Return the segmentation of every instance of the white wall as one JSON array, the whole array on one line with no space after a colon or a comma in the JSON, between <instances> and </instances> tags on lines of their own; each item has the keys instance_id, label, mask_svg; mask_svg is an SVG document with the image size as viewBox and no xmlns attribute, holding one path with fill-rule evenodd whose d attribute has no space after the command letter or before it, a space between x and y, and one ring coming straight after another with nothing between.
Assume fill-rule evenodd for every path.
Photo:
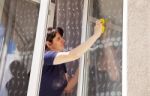
<instances>
[{"instance_id":1,"label":"white wall","mask_svg":"<svg viewBox=\"0 0 150 96\"><path fill-rule=\"evenodd\" d=\"M128 0L128 53L127 57L128 61L128 96L150 96L150 10L149 12L150 6L150 0Z\"/></svg>"}]
</instances>

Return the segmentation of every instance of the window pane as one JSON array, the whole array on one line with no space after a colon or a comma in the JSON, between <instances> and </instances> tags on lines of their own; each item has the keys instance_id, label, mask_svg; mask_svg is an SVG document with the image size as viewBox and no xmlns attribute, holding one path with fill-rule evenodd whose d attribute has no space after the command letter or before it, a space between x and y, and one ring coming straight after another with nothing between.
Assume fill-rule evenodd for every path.
<instances>
[{"instance_id":1,"label":"window pane","mask_svg":"<svg viewBox=\"0 0 150 96\"><path fill-rule=\"evenodd\" d=\"M106 22L106 29L104 33L102 35L92 47L86 55L85 61L86 65L85 67L88 73L87 77L88 79L87 88L88 88L86 92L87 92L87 96L121 96L122 94L122 47L122 33L123 13L123 0L89 0L89 6L88 23L87 38L93 34L94 26L94 21L95 23L96 19L105 18Z\"/></svg>"},{"instance_id":2,"label":"window pane","mask_svg":"<svg viewBox=\"0 0 150 96\"><path fill-rule=\"evenodd\" d=\"M0 59L1 61L0 70L2 70L1 74L0 75L0 86L0 96L26 96L27 94L28 82L29 80L30 70L32 59L34 44L36 32L37 23L39 11L40 4L32 1L33 0L1 0L4 1L3 5L0 9L2 12L2 14L0 18L1 22L0 23L0 51L1 55ZM7 47L4 46L6 45ZM6 49L6 54L5 52Z\"/></svg>"},{"instance_id":3,"label":"window pane","mask_svg":"<svg viewBox=\"0 0 150 96\"><path fill-rule=\"evenodd\" d=\"M82 19L83 1L85 0L53 0L49 7L50 7L50 12L51 12L48 16L48 27L61 27L64 31L63 37L65 40L65 46L64 51L69 51L76 47L76 46L80 44L81 38L82 23ZM73 90L71 93L67 93L63 92L66 86L65 84L66 82L62 76L65 77L63 71L64 71L61 65L57 65L49 67L50 66L45 67L46 63L51 63L45 61L42 72L43 72L42 76L44 77L41 80L40 91L40 95L44 96L42 95L45 93L52 95L61 94L61 96L77 96L77 83L74 88L73 86ZM66 63L65 64L67 71L68 78L68 82L73 78L78 68L79 60L77 60L72 62ZM47 79L50 82L45 83L44 83ZM59 72L59 75L55 76L52 75L54 74L58 74ZM55 91L49 91L49 89L53 90ZM47 88L47 85L51 85L49 86ZM51 19L55 18L54 19L54 20ZM51 82L53 82L55 83L51 83ZM53 2L55 1L55 3ZM55 13L54 11L55 9ZM43 80L44 82L42 82ZM54 15L56 16L53 16Z\"/></svg>"}]
</instances>

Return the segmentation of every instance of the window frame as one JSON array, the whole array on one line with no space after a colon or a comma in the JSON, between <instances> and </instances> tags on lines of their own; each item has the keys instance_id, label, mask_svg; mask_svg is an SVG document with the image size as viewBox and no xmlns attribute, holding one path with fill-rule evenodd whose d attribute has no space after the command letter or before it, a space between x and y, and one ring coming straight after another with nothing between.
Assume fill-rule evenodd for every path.
<instances>
[{"instance_id":1,"label":"window frame","mask_svg":"<svg viewBox=\"0 0 150 96\"><path fill-rule=\"evenodd\" d=\"M32 62L30 76L29 83L28 87L27 96L38 96L39 92L40 83L41 79L42 68L43 62L43 57L45 48L43 46L45 45L44 41L45 43L46 31L47 25L48 9L50 0L40 0L40 8L38 20L37 30L36 35L34 49Z\"/></svg>"}]
</instances>

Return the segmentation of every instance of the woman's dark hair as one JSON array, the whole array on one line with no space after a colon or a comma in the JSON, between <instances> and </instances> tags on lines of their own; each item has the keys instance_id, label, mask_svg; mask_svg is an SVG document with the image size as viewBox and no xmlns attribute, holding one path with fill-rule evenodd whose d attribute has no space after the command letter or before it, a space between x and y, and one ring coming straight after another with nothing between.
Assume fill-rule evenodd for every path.
<instances>
[{"instance_id":1,"label":"woman's dark hair","mask_svg":"<svg viewBox=\"0 0 150 96\"><path fill-rule=\"evenodd\" d=\"M52 42L54 38L55 37L57 32L59 32L59 33L62 37L64 32L62 28L60 27L54 28L50 27L46 30L48 31L47 34L46 41ZM45 50L49 49L48 48L46 44L45 46Z\"/></svg>"}]
</instances>

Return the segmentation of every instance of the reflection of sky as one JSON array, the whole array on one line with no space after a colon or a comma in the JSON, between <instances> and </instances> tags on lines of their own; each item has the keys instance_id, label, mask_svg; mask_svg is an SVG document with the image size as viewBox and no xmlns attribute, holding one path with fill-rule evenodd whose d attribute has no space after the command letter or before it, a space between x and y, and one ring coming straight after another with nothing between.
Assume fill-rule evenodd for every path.
<instances>
[{"instance_id":1,"label":"reflection of sky","mask_svg":"<svg viewBox=\"0 0 150 96\"><path fill-rule=\"evenodd\" d=\"M3 28L2 24L0 24L0 38L4 36L4 26Z\"/></svg>"},{"instance_id":2,"label":"reflection of sky","mask_svg":"<svg viewBox=\"0 0 150 96\"><path fill-rule=\"evenodd\" d=\"M12 54L15 50L16 48L15 42L12 40L9 41L9 43L8 43L8 50L7 50L8 54ZM0 50L2 46L3 38L4 38L4 32L5 31L4 28L2 24L0 24ZM1 50L0 51L1 51Z\"/></svg>"},{"instance_id":3,"label":"reflection of sky","mask_svg":"<svg viewBox=\"0 0 150 96\"><path fill-rule=\"evenodd\" d=\"M22 59L18 56L20 55L12 54L7 54L6 62L5 65L3 78L0 92L0 96L8 96L8 92L6 88L6 85L8 81L12 78L12 73L11 75L10 68L9 67L11 63L15 60L19 60Z\"/></svg>"},{"instance_id":4,"label":"reflection of sky","mask_svg":"<svg viewBox=\"0 0 150 96\"><path fill-rule=\"evenodd\" d=\"M12 76L9 68L10 64L12 61L18 59L16 60L20 60L19 56L16 54L15 55L16 49L16 44L15 43L11 38L8 43L7 58L6 59L4 71L4 75L3 78L0 92L0 96L8 96L7 92L8 94L6 87L5 87L7 82L12 78ZM0 26L0 55L1 53L1 49L3 46L2 45L5 34L3 33L5 33L5 29L4 28L1 23Z\"/></svg>"},{"instance_id":5,"label":"reflection of sky","mask_svg":"<svg viewBox=\"0 0 150 96\"><path fill-rule=\"evenodd\" d=\"M10 40L8 44L7 57L5 64L4 73L2 84L0 92L0 96L8 96L8 93L6 87L5 87L8 81L12 78L12 74L11 74L9 66L10 66L11 62L13 62L15 60L20 60L20 59L19 55L15 53L16 51L16 46L13 40Z\"/></svg>"},{"instance_id":6,"label":"reflection of sky","mask_svg":"<svg viewBox=\"0 0 150 96\"><path fill-rule=\"evenodd\" d=\"M8 54L13 54L16 48L16 45L13 40L10 40L8 46L8 51L7 49Z\"/></svg>"},{"instance_id":7,"label":"reflection of sky","mask_svg":"<svg viewBox=\"0 0 150 96\"><path fill-rule=\"evenodd\" d=\"M3 28L2 24L0 24L0 56L1 54L2 45L4 34L4 26Z\"/></svg>"}]
</instances>

